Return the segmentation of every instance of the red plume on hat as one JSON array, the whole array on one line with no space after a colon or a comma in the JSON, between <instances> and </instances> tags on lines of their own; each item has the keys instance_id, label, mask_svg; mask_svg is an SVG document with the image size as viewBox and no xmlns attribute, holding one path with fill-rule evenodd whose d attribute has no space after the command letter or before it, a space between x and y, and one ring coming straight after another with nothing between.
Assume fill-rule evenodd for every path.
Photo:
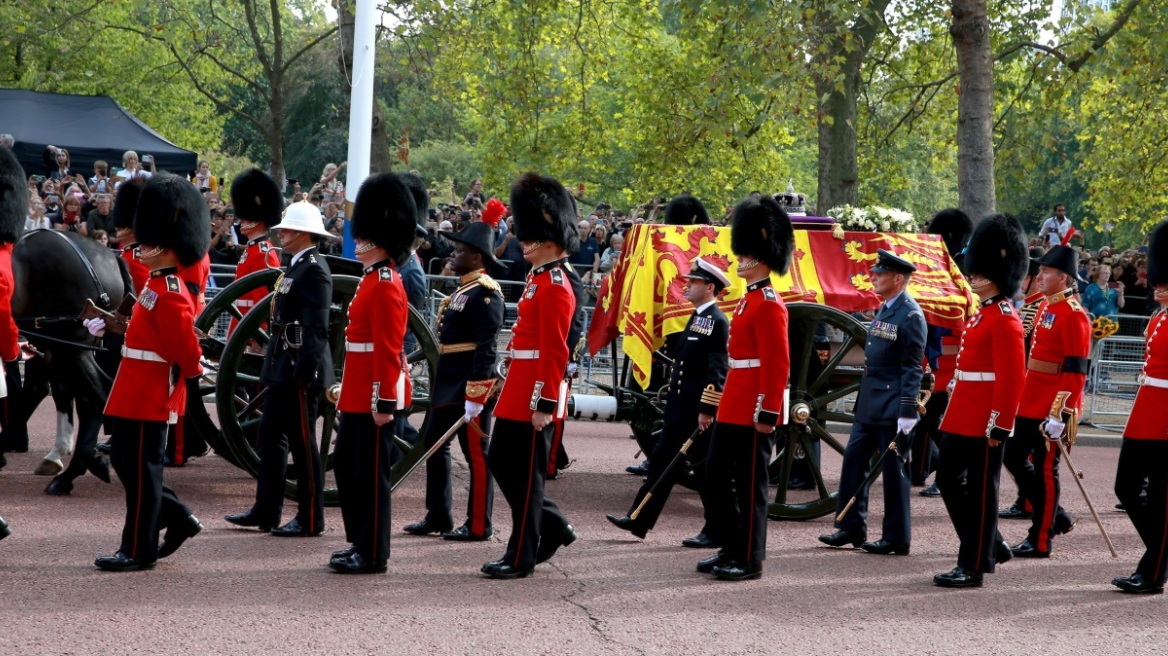
<instances>
[{"instance_id":1,"label":"red plume on hat","mask_svg":"<svg viewBox=\"0 0 1168 656\"><path fill-rule=\"evenodd\" d=\"M506 213L506 208L504 204L496 198L491 198L487 203L482 213L481 221L493 228L497 228L501 220Z\"/></svg>"}]
</instances>

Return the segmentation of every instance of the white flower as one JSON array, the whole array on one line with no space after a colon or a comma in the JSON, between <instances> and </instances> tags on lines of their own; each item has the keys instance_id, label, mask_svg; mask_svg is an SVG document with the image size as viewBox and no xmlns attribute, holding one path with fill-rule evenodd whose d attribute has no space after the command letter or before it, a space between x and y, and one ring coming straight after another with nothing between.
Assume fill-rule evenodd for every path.
<instances>
[{"instance_id":1,"label":"white flower","mask_svg":"<svg viewBox=\"0 0 1168 656\"><path fill-rule=\"evenodd\" d=\"M886 232L890 231L891 227L889 221L882 221L880 224L880 232Z\"/></svg>"}]
</instances>

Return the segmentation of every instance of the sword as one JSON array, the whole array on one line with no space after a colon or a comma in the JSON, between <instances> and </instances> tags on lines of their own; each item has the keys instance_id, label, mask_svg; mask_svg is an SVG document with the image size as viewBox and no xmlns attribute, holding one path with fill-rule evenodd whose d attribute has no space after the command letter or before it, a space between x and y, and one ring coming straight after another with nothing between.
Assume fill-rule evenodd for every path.
<instances>
[{"instance_id":1,"label":"sword","mask_svg":"<svg viewBox=\"0 0 1168 656\"><path fill-rule=\"evenodd\" d=\"M391 493L395 490L406 480L424 463L453 438L457 432L466 422L465 416L461 416L452 426L447 432L443 435L425 452L421 458L417 461L395 481L391 485Z\"/></svg>"},{"instance_id":2,"label":"sword","mask_svg":"<svg viewBox=\"0 0 1168 656\"><path fill-rule=\"evenodd\" d=\"M703 431L699 426L691 435L682 446L680 450L661 474L651 487L635 510L630 515L630 519L635 520L658 488L662 480L666 478L684 458L697 437Z\"/></svg>"},{"instance_id":3,"label":"sword","mask_svg":"<svg viewBox=\"0 0 1168 656\"><path fill-rule=\"evenodd\" d=\"M888 448L882 452L868 475L840 513L836 516L835 521L842 521L853 506L860 494L874 482L881 472L883 460L891 453L898 452L897 447L897 440L895 436L890 443ZM906 448L905 453L911 452L911 448Z\"/></svg>"},{"instance_id":4,"label":"sword","mask_svg":"<svg viewBox=\"0 0 1168 656\"><path fill-rule=\"evenodd\" d=\"M1061 439L1056 441L1063 458L1072 474L1085 501L1104 539L1113 558L1118 558L1118 554L1113 544L1098 515L1095 507L1082 481L1082 476L1075 466L1063 441Z\"/></svg>"}]
</instances>

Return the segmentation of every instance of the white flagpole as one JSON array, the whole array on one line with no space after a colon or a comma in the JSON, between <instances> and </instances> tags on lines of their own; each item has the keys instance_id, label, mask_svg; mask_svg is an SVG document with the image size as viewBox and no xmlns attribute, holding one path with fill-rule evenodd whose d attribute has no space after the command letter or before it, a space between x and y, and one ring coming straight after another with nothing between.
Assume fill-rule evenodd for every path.
<instances>
[{"instance_id":1,"label":"white flagpole","mask_svg":"<svg viewBox=\"0 0 1168 656\"><path fill-rule=\"evenodd\" d=\"M376 22L376 0L356 0L354 33L352 81L350 100L350 116L346 187L346 217L352 217L352 204L355 200L358 189L370 173ZM343 255L350 258L354 257L354 244L350 233L349 222L345 221Z\"/></svg>"}]
</instances>

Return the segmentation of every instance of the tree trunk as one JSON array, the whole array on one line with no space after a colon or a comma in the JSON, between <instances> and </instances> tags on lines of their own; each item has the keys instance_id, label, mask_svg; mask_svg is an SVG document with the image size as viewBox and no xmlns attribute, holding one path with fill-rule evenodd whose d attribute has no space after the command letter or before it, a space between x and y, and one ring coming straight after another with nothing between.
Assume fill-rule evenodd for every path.
<instances>
[{"instance_id":1,"label":"tree trunk","mask_svg":"<svg viewBox=\"0 0 1168 656\"><path fill-rule=\"evenodd\" d=\"M351 80L353 61L355 10L352 0L339 0L336 4L338 15L338 28L340 36L340 53L338 59L338 64L345 82L344 87L347 103L351 103ZM371 149L370 158L370 174L380 172L390 171L392 167L392 160L384 121L379 109L375 95L373 101Z\"/></svg>"},{"instance_id":2,"label":"tree trunk","mask_svg":"<svg viewBox=\"0 0 1168 656\"><path fill-rule=\"evenodd\" d=\"M271 75L272 88L268 104L271 122L270 127L265 133L272 158L270 172L272 178L282 189L285 181L285 171L283 145L283 138L285 122L285 102L282 90L282 75Z\"/></svg>"},{"instance_id":3,"label":"tree trunk","mask_svg":"<svg viewBox=\"0 0 1168 656\"><path fill-rule=\"evenodd\" d=\"M976 222L995 211L996 203L992 133L993 129L993 71L986 0L952 0L952 23L950 31L957 54L960 91L959 96L957 134L959 207Z\"/></svg>"}]
</instances>

